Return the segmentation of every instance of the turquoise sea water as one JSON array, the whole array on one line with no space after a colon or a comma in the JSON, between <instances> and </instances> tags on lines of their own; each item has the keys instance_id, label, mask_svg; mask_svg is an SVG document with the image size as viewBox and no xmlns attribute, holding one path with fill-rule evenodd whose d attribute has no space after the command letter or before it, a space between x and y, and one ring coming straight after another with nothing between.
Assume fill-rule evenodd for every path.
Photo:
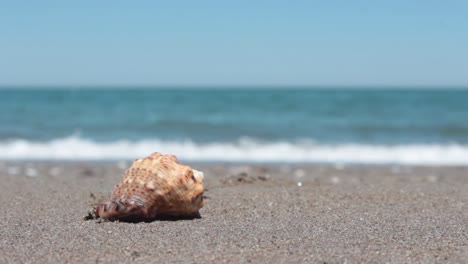
<instances>
[{"instance_id":1,"label":"turquoise sea water","mask_svg":"<svg viewBox=\"0 0 468 264\"><path fill-rule=\"evenodd\" d=\"M100 159L131 158L136 155L158 150L178 152L183 158L197 160L222 160L281 161L286 154L289 161L394 162L428 163L462 163L468 152L468 90L433 89L429 90L403 89L194 89L144 89L130 88L124 89L7 89L0 90L0 159Z\"/></svg>"}]
</instances>

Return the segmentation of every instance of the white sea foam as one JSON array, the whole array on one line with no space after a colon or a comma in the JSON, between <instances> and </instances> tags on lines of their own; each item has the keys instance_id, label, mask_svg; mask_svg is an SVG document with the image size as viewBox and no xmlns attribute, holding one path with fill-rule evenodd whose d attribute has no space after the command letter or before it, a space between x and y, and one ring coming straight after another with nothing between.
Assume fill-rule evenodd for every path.
<instances>
[{"instance_id":1,"label":"white sea foam","mask_svg":"<svg viewBox=\"0 0 468 264\"><path fill-rule=\"evenodd\" d=\"M180 159L190 161L286 162L322 162L345 163L384 163L407 164L454 165L468 165L468 145L446 144L394 145L396 146L352 144L329 145L310 142L262 142L251 140L239 140L238 142L210 143L203 144L190 141L165 141L155 140L129 141L123 140L111 142L97 142L75 136L44 142L34 142L23 140L14 140L0 143L0 159L7 160L112 160L133 159L157 151L176 154Z\"/></svg>"}]
</instances>

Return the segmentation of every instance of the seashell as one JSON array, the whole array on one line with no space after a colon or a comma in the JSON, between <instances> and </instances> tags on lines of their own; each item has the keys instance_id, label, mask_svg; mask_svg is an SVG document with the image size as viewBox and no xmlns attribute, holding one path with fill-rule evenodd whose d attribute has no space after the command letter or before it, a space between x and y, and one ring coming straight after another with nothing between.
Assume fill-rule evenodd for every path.
<instances>
[{"instance_id":1,"label":"seashell","mask_svg":"<svg viewBox=\"0 0 468 264\"><path fill-rule=\"evenodd\" d=\"M193 169L185 165L179 164L177 158L173 155L166 155L156 152L147 157L140 159L136 159L125 172L122 179L116 186L108 202L99 205L96 210L97 217L110 220L131 218L132 217L148 219L171 216L180 217L194 217L198 215L199 209L203 207L204 203L203 195L204 191L203 182L203 173Z\"/></svg>"}]
</instances>

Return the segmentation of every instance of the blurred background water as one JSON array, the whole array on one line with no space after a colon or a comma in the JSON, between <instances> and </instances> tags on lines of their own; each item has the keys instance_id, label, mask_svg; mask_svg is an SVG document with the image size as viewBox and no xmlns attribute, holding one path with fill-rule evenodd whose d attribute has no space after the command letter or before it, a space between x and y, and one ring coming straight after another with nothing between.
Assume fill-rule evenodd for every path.
<instances>
[{"instance_id":1,"label":"blurred background water","mask_svg":"<svg viewBox=\"0 0 468 264\"><path fill-rule=\"evenodd\" d=\"M116 89L109 88L83 89L0 89L0 159L108 159L129 158L155 151L174 152L184 159L206 161L325 162L329 161L354 162L454 164L468 164L468 90L442 89L352 89L348 88L320 89L269 89L265 88L237 89L157 89L128 87Z\"/></svg>"}]
</instances>

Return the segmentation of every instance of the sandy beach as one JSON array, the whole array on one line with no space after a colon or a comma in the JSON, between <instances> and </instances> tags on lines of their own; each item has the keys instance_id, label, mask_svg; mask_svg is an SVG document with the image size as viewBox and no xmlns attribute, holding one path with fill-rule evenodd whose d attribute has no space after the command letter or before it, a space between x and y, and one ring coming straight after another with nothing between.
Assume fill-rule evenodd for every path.
<instances>
[{"instance_id":1,"label":"sandy beach","mask_svg":"<svg viewBox=\"0 0 468 264\"><path fill-rule=\"evenodd\" d=\"M195 168L204 171L207 201L199 219L172 221L155 221L147 223L101 222L83 219L90 207L108 197L128 163L118 163L0 162L0 219L0 263L136 263L176 262L193 263L371 263L462 263L468 261L468 167L367 166L359 165L295 165L191 164Z\"/></svg>"}]
</instances>

